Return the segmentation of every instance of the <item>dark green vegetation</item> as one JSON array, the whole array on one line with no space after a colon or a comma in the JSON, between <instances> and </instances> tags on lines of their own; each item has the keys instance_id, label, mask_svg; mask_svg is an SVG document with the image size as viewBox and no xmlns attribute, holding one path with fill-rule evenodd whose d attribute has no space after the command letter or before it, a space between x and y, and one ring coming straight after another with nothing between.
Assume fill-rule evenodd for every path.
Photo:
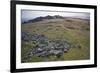
<instances>
[{"instance_id":1,"label":"dark green vegetation","mask_svg":"<svg viewBox=\"0 0 100 73\"><path fill-rule=\"evenodd\" d=\"M70 49L66 52L64 52L62 56L56 56L52 55L45 57L40 56L32 55L31 59L29 58L27 58L28 51L33 51L30 49L37 49L34 47L40 46L38 45L42 45L36 42L31 40L29 41L24 41L22 40L21 57L21 62L25 63L26 62L36 62L53 61L70 60L85 60L90 58L90 27L89 20L80 19L76 18L59 18L55 19L45 19L41 21L28 23L24 24L22 24L22 32L30 33L28 34L31 35L35 35L33 34L41 35L45 36L49 41L53 41L55 42L57 40L64 41L70 43ZM74 46L77 44L79 44L81 47L80 48L76 47L71 47ZM49 49L51 49L50 47Z\"/></svg>"}]
</instances>

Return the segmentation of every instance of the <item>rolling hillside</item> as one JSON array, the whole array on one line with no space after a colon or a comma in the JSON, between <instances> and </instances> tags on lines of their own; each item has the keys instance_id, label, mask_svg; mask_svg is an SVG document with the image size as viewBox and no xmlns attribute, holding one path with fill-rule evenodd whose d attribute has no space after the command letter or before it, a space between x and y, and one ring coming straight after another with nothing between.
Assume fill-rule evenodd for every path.
<instances>
[{"instance_id":1,"label":"rolling hillside","mask_svg":"<svg viewBox=\"0 0 100 73\"><path fill-rule=\"evenodd\" d=\"M31 20L27 22L22 24L21 27L22 32L28 32L29 34L33 34L44 35L50 40L56 40L58 39L66 41L72 44L80 44L81 48L76 48L72 47L66 54L65 52L62 58L48 57L48 61L54 61L69 60L85 60L90 58L90 25L89 20L77 18L65 17L59 16L55 15L57 16L49 16L43 17L39 17L33 20ZM21 57L22 60L20 61L24 62L39 62L44 61L44 58L35 56L33 56L31 60L28 60L24 61L24 57L25 57L28 50L33 47L34 44L31 42L26 43L22 41Z\"/></svg>"}]
</instances>

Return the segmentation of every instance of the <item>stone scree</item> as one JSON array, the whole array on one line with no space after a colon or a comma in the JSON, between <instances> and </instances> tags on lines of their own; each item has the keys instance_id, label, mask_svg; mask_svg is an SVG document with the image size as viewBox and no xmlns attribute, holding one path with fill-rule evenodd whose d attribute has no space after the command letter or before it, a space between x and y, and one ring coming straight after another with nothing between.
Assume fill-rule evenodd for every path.
<instances>
[{"instance_id":1,"label":"stone scree","mask_svg":"<svg viewBox=\"0 0 100 73\"><path fill-rule=\"evenodd\" d=\"M30 48L27 52L27 59L28 57L31 61L32 57L32 56L45 57L45 58L48 57L53 56L58 58L62 57L64 53L67 53L70 48L81 48L80 44L76 44L72 45L69 43L65 41L57 39L58 40L53 40L53 41L48 39L45 35L33 34L25 33L27 32L22 32L21 37L22 41L24 42L28 42L32 41L37 45L34 47Z\"/></svg>"}]
</instances>

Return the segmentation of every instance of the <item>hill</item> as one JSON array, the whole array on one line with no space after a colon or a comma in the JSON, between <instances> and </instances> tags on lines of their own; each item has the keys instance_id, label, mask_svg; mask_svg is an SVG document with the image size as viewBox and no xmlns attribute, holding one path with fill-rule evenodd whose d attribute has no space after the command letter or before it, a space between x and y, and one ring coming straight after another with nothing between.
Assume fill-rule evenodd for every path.
<instances>
[{"instance_id":1,"label":"hill","mask_svg":"<svg viewBox=\"0 0 100 73\"><path fill-rule=\"evenodd\" d=\"M27 32L31 34L35 34L42 35L46 36L49 40L57 40L57 39L66 41L71 43L72 44L78 44L76 43L80 44L81 48L82 49L75 48L71 48L66 54L65 52L62 58L60 58L48 57L48 61L54 61L69 60L85 60L90 58L90 25L89 20L77 18L68 17L56 16L48 16L44 17L37 17L36 19L28 21L27 23L22 24L22 32ZM33 47L34 44L31 42L27 42L29 43L22 42L22 50L21 48L22 52L21 50L22 56L22 63L23 61L24 56L25 58L26 53L29 49ZM39 62L44 61L44 58L40 57L33 56L32 60L28 60L27 62Z\"/></svg>"},{"instance_id":2,"label":"hill","mask_svg":"<svg viewBox=\"0 0 100 73\"><path fill-rule=\"evenodd\" d=\"M29 20L25 22L23 22L23 24L28 23L41 21L47 19L53 19L64 18L64 17L58 15L52 16L49 15L44 17L39 16L41 17L37 17L33 19Z\"/></svg>"}]
</instances>

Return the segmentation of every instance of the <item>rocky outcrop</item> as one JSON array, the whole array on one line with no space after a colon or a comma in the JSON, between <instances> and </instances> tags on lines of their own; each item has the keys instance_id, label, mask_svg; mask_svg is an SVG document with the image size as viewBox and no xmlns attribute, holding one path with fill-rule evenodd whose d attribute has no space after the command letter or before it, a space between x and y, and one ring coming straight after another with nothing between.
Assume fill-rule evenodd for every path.
<instances>
[{"instance_id":1,"label":"rocky outcrop","mask_svg":"<svg viewBox=\"0 0 100 73\"><path fill-rule=\"evenodd\" d=\"M47 15L48 16L41 17L41 16L34 19L32 19L26 22L23 22L23 25L25 23L29 23L42 21L46 19L64 19L65 17L57 15L53 16Z\"/></svg>"},{"instance_id":2,"label":"rocky outcrop","mask_svg":"<svg viewBox=\"0 0 100 73\"><path fill-rule=\"evenodd\" d=\"M76 44L73 45L67 42L68 41L58 40L60 39L54 40L50 40L44 35L35 34L31 34L24 32L22 32L22 41L24 42L28 42L32 41L38 46L35 46L31 48L29 48L29 50L27 52L27 58L31 59L33 55L34 56L43 57L47 57L54 56L58 58L62 57L64 53L67 53L69 49L71 49L73 47L77 48L81 48L82 47L78 44L74 45Z\"/></svg>"}]
</instances>

